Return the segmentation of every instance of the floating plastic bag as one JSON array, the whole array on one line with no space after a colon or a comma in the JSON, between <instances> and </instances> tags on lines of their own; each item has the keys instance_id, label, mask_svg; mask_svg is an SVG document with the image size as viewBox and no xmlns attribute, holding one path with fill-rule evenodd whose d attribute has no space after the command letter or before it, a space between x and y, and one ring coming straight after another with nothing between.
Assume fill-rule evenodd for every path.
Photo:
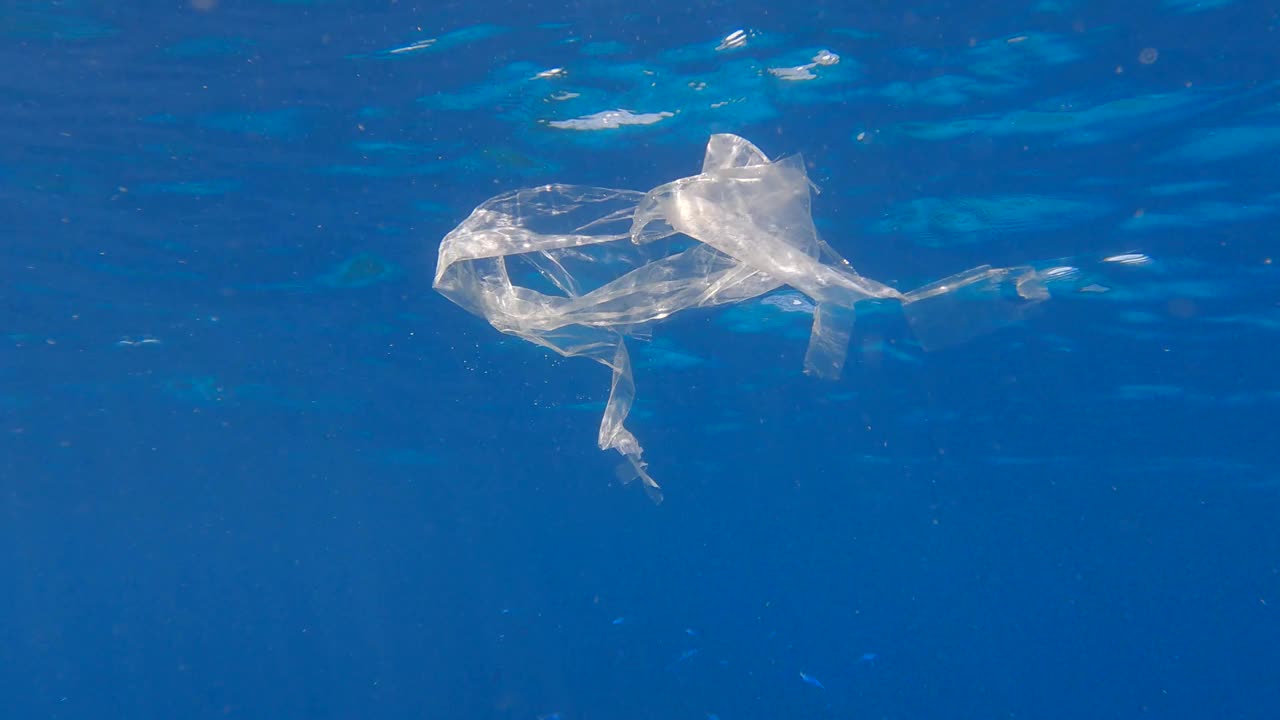
<instances>
[{"instance_id":1,"label":"floating plastic bag","mask_svg":"<svg viewBox=\"0 0 1280 720\"><path fill-rule=\"evenodd\" d=\"M860 300L898 299L915 334L926 348L954 343L1014 320L1028 305L1049 297L1041 277L1032 267L975 268L905 294L861 276L816 234L810 211L810 184L799 156L770 161L756 146L733 134L711 136L700 174L670 182L646 193L570 185L550 185L504 193L482 204L441 242L434 287L456 304L486 319L497 329L568 356L588 356L613 369L612 387L599 432L599 447L622 453L654 502L661 502L661 488L647 472L640 443L624 424L636 394L625 337L648 335L652 324L686 309L742 302L787 285L809 297L816 305L804 371L827 379L840 377Z\"/></svg>"}]
</instances>

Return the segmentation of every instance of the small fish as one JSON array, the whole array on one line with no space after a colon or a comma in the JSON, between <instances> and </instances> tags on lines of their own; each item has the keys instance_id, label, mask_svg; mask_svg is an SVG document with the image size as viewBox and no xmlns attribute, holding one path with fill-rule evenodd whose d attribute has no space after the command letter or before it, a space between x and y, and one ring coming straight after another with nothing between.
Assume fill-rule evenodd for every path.
<instances>
[{"instance_id":1,"label":"small fish","mask_svg":"<svg viewBox=\"0 0 1280 720\"><path fill-rule=\"evenodd\" d=\"M767 296L759 300L761 304L775 307L784 312L791 312L811 314L817 309L813 302L799 293L789 292Z\"/></svg>"},{"instance_id":2,"label":"small fish","mask_svg":"<svg viewBox=\"0 0 1280 720\"><path fill-rule=\"evenodd\" d=\"M684 651L666 666L666 670L670 672L678 670L698 655L699 651L696 647Z\"/></svg>"},{"instance_id":3,"label":"small fish","mask_svg":"<svg viewBox=\"0 0 1280 720\"><path fill-rule=\"evenodd\" d=\"M807 684L811 685L817 688L825 690L825 686L816 678L802 671L799 674L801 679Z\"/></svg>"}]
</instances>

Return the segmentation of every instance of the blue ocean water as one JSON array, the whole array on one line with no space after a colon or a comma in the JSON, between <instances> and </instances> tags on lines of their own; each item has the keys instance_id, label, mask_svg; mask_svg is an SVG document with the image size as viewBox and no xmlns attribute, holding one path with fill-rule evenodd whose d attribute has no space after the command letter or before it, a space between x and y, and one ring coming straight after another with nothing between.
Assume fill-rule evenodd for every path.
<instances>
[{"instance_id":1,"label":"blue ocean water","mask_svg":"<svg viewBox=\"0 0 1280 720\"><path fill-rule=\"evenodd\" d=\"M344 0L11 1L0 10L0 492L0 694L3 718L722 718L1280 718L1280 470L1277 459L1280 219L1280 9L1274 3L1224 0L961 2L427 3ZM657 506L616 474L620 456L595 447L611 371L505 334L432 290L441 239L492 195L559 182L642 191L699 173L709 136L739 134L772 158L803 156L817 232L861 274L904 291L980 265L1035 267L1050 295L1005 326L926 352L894 302L861 304L842 378L822 381L803 372L815 301L793 288L671 316L629 340L637 397L628 421L666 498ZM956 326L984 317L982 301L953 307Z\"/></svg>"}]
</instances>

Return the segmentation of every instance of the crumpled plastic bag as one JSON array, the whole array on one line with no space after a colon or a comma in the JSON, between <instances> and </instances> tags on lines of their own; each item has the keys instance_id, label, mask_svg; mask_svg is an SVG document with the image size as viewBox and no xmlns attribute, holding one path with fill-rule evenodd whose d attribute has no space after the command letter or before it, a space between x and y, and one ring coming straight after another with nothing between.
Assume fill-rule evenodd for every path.
<instances>
[{"instance_id":1,"label":"crumpled plastic bag","mask_svg":"<svg viewBox=\"0 0 1280 720\"><path fill-rule=\"evenodd\" d=\"M639 478L651 499L661 502L661 489L647 471L641 445L624 424L636 395L625 338L647 336L655 323L683 310L743 302L787 285L809 297L816 305L804 371L823 378L840 377L854 325L856 304L869 298L898 300L915 334L925 348L954 343L1014 320L1025 307L1049 297L1040 274L1030 266L1006 268L977 267L906 293L861 276L815 232L810 209L811 184L798 155L771 162L757 147L737 135L719 134L710 137L701 172L646 192L554 184L504 193L484 202L442 240L433 287L453 302L490 322L497 329L568 356L586 356L612 368L612 387L599 431L599 448L618 450L630 463L627 479Z\"/></svg>"}]
</instances>

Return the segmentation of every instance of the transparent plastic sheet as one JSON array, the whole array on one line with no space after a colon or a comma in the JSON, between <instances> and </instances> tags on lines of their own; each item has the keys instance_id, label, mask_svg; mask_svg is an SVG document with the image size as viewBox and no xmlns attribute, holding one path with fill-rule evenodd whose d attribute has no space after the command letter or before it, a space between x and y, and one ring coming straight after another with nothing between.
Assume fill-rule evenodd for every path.
<instances>
[{"instance_id":1,"label":"transparent plastic sheet","mask_svg":"<svg viewBox=\"0 0 1280 720\"><path fill-rule=\"evenodd\" d=\"M977 267L906 293L861 276L815 233L810 207L810 184L799 156L772 161L743 137L718 133L708 143L701 173L665 184L646 193L570 185L550 185L504 193L485 202L442 240L433 287L461 307L488 320L497 329L568 356L587 356L611 368L614 378L598 436L601 450L615 449L631 463L627 478L639 478L651 499L661 502L661 488L647 472L641 445L624 423L636 394L625 338L647 335L651 325L683 310L742 302L787 285L811 298L816 306L804 371L823 378L840 377L860 300L876 298L900 301L911 328L926 349L953 344L1016 319L1030 305L1049 297L1036 269Z\"/></svg>"}]
</instances>

